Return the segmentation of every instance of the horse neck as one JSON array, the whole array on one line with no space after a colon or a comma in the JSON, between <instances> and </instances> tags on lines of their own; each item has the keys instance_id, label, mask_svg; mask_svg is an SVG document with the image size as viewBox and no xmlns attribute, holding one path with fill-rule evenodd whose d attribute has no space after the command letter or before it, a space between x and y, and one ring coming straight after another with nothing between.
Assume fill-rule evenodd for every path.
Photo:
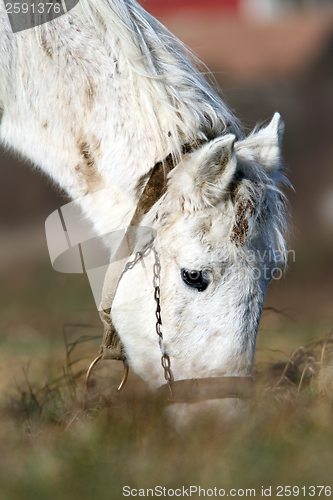
<instances>
[{"instance_id":1,"label":"horse neck","mask_svg":"<svg viewBox=\"0 0 333 500\"><path fill-rule=\"evenodd\" d=\"M0 139L36 164L73 198L77 200L93 223L98 234L114 230L128 223L141 193L147 174L156 163L192 139L207 139L208 130L214 129L214 133L222 133L227 121L235 122L223 104L186 59L176 39L167 33L134 2L114 1L107 7L98 0L83 0L73 11L51 23L13 35L2 2L0 6L0 31L4 33L6 61L0 61L0 106L4 111L0 132ZM161 76L154 74L154 66L162 70ZM137 35L130 30L133 21ZM152 42L154 50L147 50Z\"/></svg>"},{"instance_id":2,"label":"horse neck","mask_svg":"<svg viewBox=\"0 0 333 500\"><path fill-rule=\"evenodd\" d=\"M11 36L10 50L5 52L9 61L0 62L0 108L4 110L0 131L0 140L29 159L43 170L80 205L93 222L99 235L114 230L129 222L143 187L140 182L160 157L155 139L138 103L138 82L130 70L117 37L109 37L106 43L98 32L85 24L85 20L79 7L73 16L73 25L69 26L67 19L59 19L52 27L44 26L14 35L16 40ZM10 32L7 21L1 16L2 28ZM72 31L76 28L80 30L72 41Z\"/></svg>"}]
</instances>

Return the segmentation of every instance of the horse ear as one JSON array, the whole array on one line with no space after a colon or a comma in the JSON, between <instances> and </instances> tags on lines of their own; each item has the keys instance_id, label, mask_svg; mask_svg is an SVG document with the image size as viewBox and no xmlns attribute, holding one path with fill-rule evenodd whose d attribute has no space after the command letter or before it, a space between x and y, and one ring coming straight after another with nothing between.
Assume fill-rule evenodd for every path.
<instances>
[{"instance_id":1,"label":"horse ear","mask_svg":"<svg viewBox=\"0 0 333 500\"><path fill-rule=\"evenodd\" d=\"M228 192L228 188L234 177L236 171L237 163L234 147L236 138L233 134L229 134L222 137L217 138L204 146L195 153L195 163L196 167L194 175L194 179L195 185L201 194L203 200L209 205L213 205L221 199Z\"/></svg>"},{"instance_id":2,"label":"horse ear","mask_svg":"<svg viewBox=\"0 0 333 500\"><path fill-rule=\"evenodd\" d=\"M238 143L237 148L237 152L239 152L241 156L249 157L253 157L259 164L263 166L269 175L273 175L276 170L279 166L282 136L284 129L284 124L280 114L276 112L268 126L256 132L252 133L249 137Z\"/></svg>"}]
</instances>

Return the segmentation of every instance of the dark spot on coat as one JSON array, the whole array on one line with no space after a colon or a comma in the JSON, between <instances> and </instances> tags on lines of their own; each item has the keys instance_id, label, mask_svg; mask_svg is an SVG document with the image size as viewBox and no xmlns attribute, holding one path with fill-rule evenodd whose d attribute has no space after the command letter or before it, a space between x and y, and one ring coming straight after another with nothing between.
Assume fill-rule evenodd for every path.
<instances>
[{"instance_id":1,"label":"dark spot on coat","mask_svg":"<svg viewBox=\"0 0 333 500\"><path fill-rule=\"evenodd\" d=\"M94 100L96 91L94 83L91 79L88 79L88 84L86 89L86 93L88 101L88 105L91 110Z\"/></svg>"},{"instance_id":2,"label":"dark spot on coat","mask_svg":"<svg viewBox=\"0 0 333 500\"><path fill-rule=\"evenodd\" d=\"M41 42L41 46L44 51L47 55L49 57L52 59L53 57L53 49L48 43L46 39L44 31L41 34L41 39L40 37Z\"/></svg>"},{"instance_id":3,"label":"dark spot on coat","mask_svg":"<svg viewBox=\"0 0 333 500\"><path fill-rule=\"evenodd\" d=\"M95 138L89 142L86 140L81 139L78 143L78 147L82 161L76 165L75 169L78 173L83 179L86 184L87 188L87 193L93 193L99 190L103 185L103 179L96 166L96 161L99 156L100 152L100 141L96 138Z\"/></svg>"},{"instance_id":4,"label":"dark spot on coat","mask_svg":"<svg viewBox=\"0 0 333 500\"><path fill-rule=\"evenodd\" d=\"M86 165L91 168L95 166L95 161L90 145L86 142L82 142L80 143L79 144L80 152L83 157L86 161Z\"/></svg>"},{"instance_id":5,"label":"dark spot on coat","mask_svg":"<svg viewBox=\"0 0 333 500\"><path fill-rule=\"evenodd\" d=\"M113 57L113 61L114 65L115 73L119 73L118 63L118 59L115 57Z\"/></svg>"},{"instance_id":6,"label":"dark spot on coat","mask_svg":"<svg viewBox=\"0 0 333 500\"><path fill-rule=\"evenodd\" d=\"M103 17L98 11L97 8L94 13L94 17L95 16L99 26L100 32L106 33L108 30L107 25L104 18Z\"/></svg>"}]
</instances>

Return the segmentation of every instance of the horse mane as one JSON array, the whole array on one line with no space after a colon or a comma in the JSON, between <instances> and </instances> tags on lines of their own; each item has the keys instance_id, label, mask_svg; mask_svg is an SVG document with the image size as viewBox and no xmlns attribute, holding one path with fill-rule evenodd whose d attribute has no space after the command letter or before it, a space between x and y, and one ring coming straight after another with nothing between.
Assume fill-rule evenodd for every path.
<instances>
[{"instance_id":1,"label":"horse mane","mask_svg":"<svg viewBox=\"0 0 333 500\"><path fill-rule=\"evenodd\" d=\"M141 107L146 119L150 122L150 129L156 133L155 140L161 143L161 160L166 150L179 157L181 153L181 146L186 143L205 142L227 133L233 133L239 141L244 138L243 133L237 120L214 89L206 80L200 70L207 70L188 48L134 0L79 0L83 10L92 22L99 27L102 18L105 30L116 34L136 85ZM247 199L256 198L258 205L256 223L260 220L261 233L265 234L268 245L276 248L282 267L286 262L286 244L284 236L287 227L286 218L286 199L280 187L288 182L281 169L277 167L274 179L270 177L262 166L248 157L249 178L253 178L254 182L242 182L243 193ZM255 139L256 128L245 141L249 147ZM261 187L265 186L265 196Z\"/></svg>"},{"instance_id":2,"label":"horse mane","mask_svg":"<svg viewBox=\"0 0 333 500\"><path fill-rule=\"evenodd\" d=\"M238 122L209 83L205 79L199 69L204 67L187 47L183 44L158 21L141 7L135 0L80 0L80 4L86 16L100 31L104 31L105 40L116 33L124 57L126 58L141 110L150 126L155 141L159 142L161 159L165 158L165 152L180 156L182 145L199 141L208 141L228 131L233 133L238 137L242 136Z\"/></svg>"}]
</instances>

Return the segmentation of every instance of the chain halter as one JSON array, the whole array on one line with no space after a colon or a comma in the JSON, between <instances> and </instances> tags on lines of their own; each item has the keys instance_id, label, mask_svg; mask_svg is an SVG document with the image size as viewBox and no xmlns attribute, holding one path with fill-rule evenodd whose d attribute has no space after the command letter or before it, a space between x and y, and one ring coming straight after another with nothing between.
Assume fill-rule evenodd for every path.
<instances>
[{"instance_id":1,"label":"chain halter","mask_svg":"<svg viewBox=\"0 0 333 500\"><path fill-rule=\"evenodd\" d=\"M160 279L161 265L157 251L151 239L140 251L136 252L133 260L126 263L118 282L118 285L125 273L133 268L152 251L154 252L153 277L154 297L156 304L156 308L155 312L156 322L155 328L157 333L159 346L162 354L161 358L161 362L164 372L164 377L168 386L171 397L172 391L171 384L174 379L171 369L171 363L169 355L165 351L163 340L161 311L160 298ZM89 380L93 369L98 362L102 359L109 359L122 360L124 365L124 373L123 378L117 390L120 392L126 383L129 371L129 366L118 336L117 335L112 324L109 310L102 310L101 317L105 327L103 342L98 355L89 366L86 376L86 383L85 385L86 391L89 395Z\"/></svg>"},{"instance_id":2,"label":"chain halter","mask_svg":"<svg viewBox=\"0 0 333 500\"><path fill-rule=\"evenodd\" d=\"M156 308L155 312L156 322L155 328L157 333L159 346L162 354L161 358L161 362L164 372L164 377L168 385L171 395L172 395L171 383L173 382L174 378L171 369L171 363L169 355L165 351L163 340L160 295L160 278L161 266L158 254L152 240L146 246L135 254L133 261L127 263L121 276L119 282L127 271L133 269L135 265L147 256L150 252L152 250L154 254L153 275L154 298L156 303Z\"/></svg>"},{"instance_id":3,"label":"chain halter","mask_svg":"<svg viewBox=\"0 0 333 500\"><path fill-rule=\"evenodd\" d=\"M155 314L156 318L156 332L158 336L158 340L160 349L162 354L161 359L161 363L164 370L164 377L167 383L171 397L172 395L172 389L171 384L174 379L171 369L171 363L169 355L165 351L163 340L162 325L161 313L160 300L160 276L161 266L158 254L155 247L151 246L154 253L155 261L153 267L153 271L154 275L153 279L154 293L154 298L156 302L156 310Z\"/></svg>"}]
</instances>

